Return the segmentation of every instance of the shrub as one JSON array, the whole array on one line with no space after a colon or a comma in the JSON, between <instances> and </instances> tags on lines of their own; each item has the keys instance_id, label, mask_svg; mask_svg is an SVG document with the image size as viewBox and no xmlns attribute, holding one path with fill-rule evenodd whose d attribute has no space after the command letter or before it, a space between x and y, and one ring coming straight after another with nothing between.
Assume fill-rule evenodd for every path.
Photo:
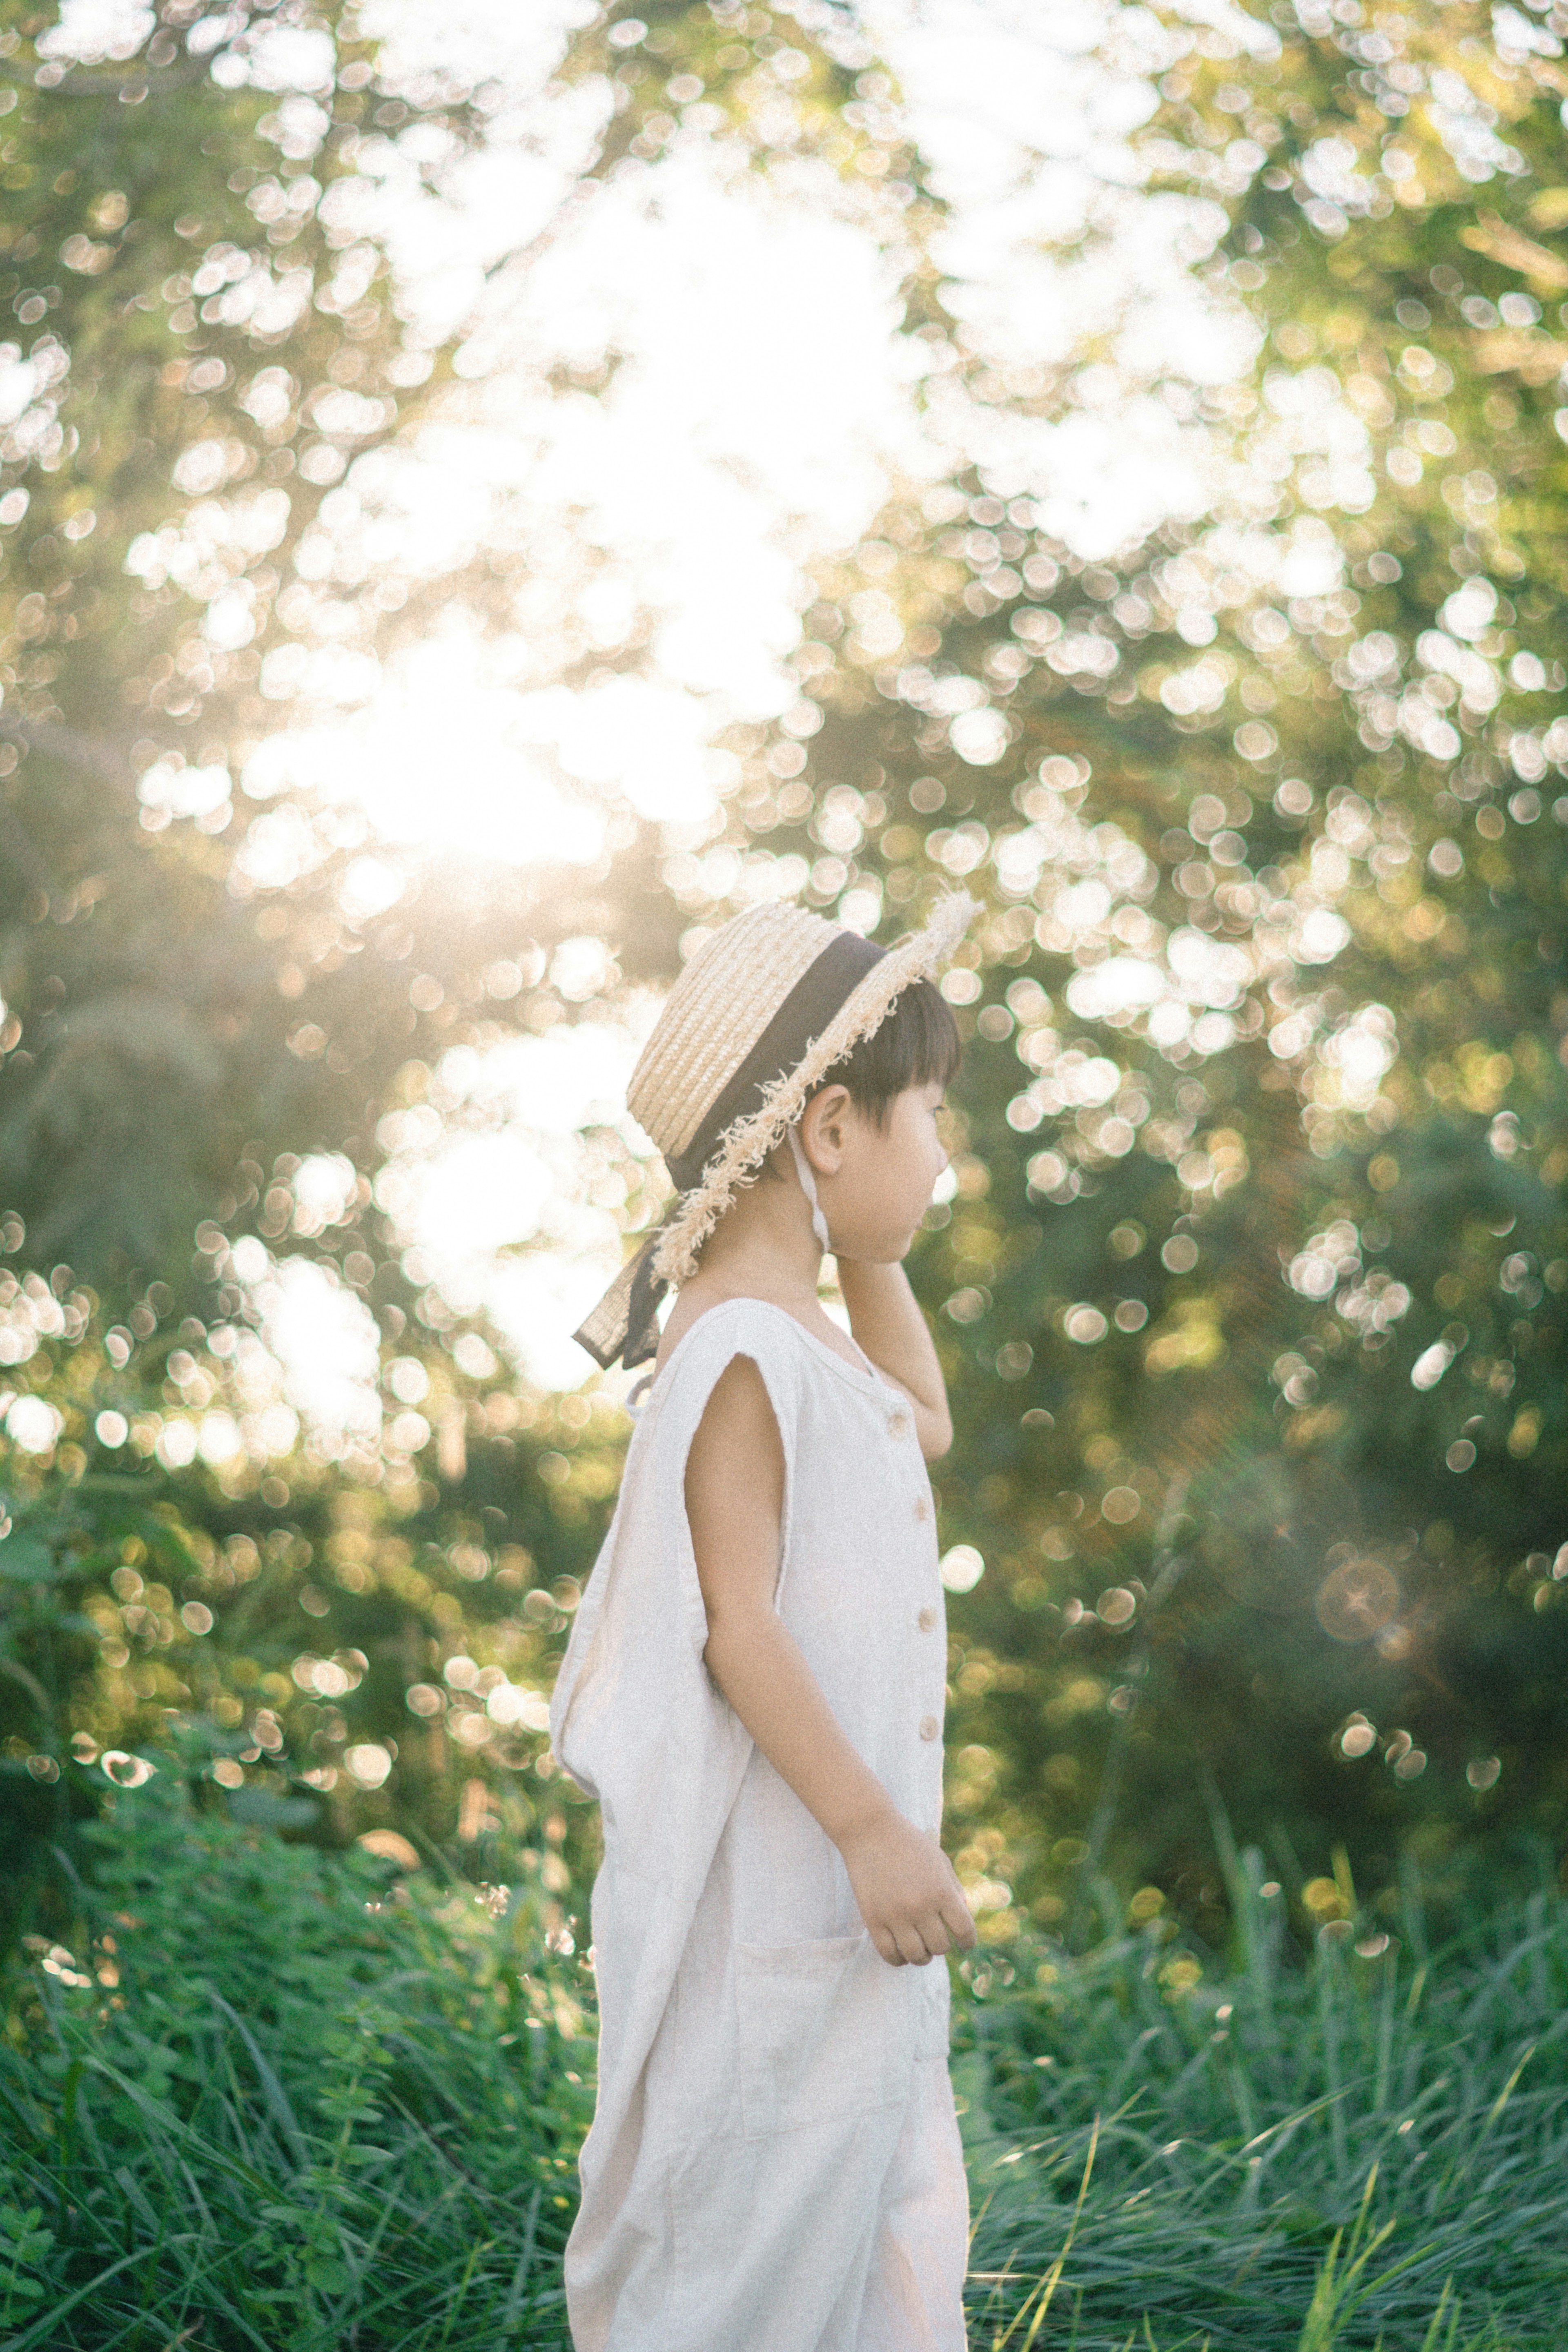
<instances>
[{"instance_id":1,"label":"shrub","mask_svg":"<svg viewBox=\"0 0 1568 2352\"><path fill-rule=\"evenodd\" d=\"M477 2340L553 2347L564 2341L559 2257L575 2201L575 2157L591 2109L591 2061L580 1961L547 1948L536 1892L392 1881L389 1864L357 1852L333 1857L194 1810L166 1770L88 1832L97 1865L71 1944L45 1948L14 1987L0 2063L0 2322L9 2351L166 2344L188 2329L202 2345L328 2352L351 2339L361 2352Z\"/></svg>"}]
</instances>

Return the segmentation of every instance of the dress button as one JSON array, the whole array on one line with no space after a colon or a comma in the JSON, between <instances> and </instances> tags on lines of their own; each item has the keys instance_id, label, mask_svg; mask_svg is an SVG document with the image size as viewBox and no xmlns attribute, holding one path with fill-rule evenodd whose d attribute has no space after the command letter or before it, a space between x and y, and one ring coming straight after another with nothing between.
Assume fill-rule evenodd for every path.
<instances>
[{"instance_id":1,"label":"dress button","mask_svg":"<svg viewBox=\"0 0 1568 2352\"><path fill-rule=\"evenodd\" d=\"M924 1632L931 1632L936 1624L937 1612L934 1607L927 1605L922 1607L918 1612L917 1622L919 1629Z\"/></svg>"},{"instance_id":2,"label":"dress button","mask_svg":"<svg viewBox=\"0 0 1568 2352\"><path fill-rule=\"evenodd\" d=\"M924 1741L933 1741L938 1738L941 1727L936 1716L927 1715L921 1719L919 1726L919 1735Z\"/></svg>"},{"instance_id":3,"label":"dress button","mask_svg":"<svg viewBox=\"0 0 1568 2352\"><path fill-rule=\"evenodd\" d=\"M895 1411L889 1416L887 1425L890 1435L896 1439L903 1439L908 1433L911 1425L908 1414L902 1411Z\"/></svg>"},{"instance_id":4,"label":"dress button","mask_svg":"<svg viewBox=\"0 0 1568 2352\"><path fill-rule=\"evenodd\" d=\"M930 1517L930 1498L923 1494L917 1498L915 1506L915 1515L917 1521L924 1522Z\"/></svg>"}]
</instances>

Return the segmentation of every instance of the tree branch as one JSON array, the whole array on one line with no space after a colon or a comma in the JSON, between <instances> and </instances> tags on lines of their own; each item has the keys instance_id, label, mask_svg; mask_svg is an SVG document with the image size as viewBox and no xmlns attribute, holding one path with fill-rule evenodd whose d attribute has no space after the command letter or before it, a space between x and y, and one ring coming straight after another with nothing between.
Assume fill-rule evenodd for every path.
<instances>
[{"instance_id":1,"label":"tree branch","mask_svg":"<svg viewBox=\"0 0 1568 2352\"><path fill-rule=\"evenodd\" d=\"M170 68L134 70L120 76L79 73L68 68L59 79L39 82L37 72L19 68L7 61L0 60L0 75L24 88L35 88L45 95L118 96L137 89L151 96L193 85L210 75L211 57L202 57Z\"/></svg>"}]
</instances>

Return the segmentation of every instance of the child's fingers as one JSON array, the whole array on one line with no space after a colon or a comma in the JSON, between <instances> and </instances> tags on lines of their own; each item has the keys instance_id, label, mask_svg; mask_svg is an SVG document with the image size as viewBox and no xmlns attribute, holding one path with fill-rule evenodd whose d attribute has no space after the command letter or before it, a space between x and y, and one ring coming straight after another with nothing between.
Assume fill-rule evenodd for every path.
<instances>
[{"instance_id":1,"label":"child's fingers","mask_svg":"<svg viewBox=\"0 0 1568 2352\"><path fill-rule=\"evenodd\" d=\"M942 1906L942 1917L956 1944L962 1949L974 1948L977 1939L976 1925L967 1905L962 1900L950 1897Z\"/></svg>"},{"instance_id":2,"label":"child's fingers","mask_svg":"<svg viewBox=\"0 0 1568 2352\"><path fill-rule=\"evenodd\" d=\"M905 1964L904 1956L890 1929L883 1925L872 1929L873 1941L881 1958L890 1966L900 1967Z\"/></svg>"}]
</instances>

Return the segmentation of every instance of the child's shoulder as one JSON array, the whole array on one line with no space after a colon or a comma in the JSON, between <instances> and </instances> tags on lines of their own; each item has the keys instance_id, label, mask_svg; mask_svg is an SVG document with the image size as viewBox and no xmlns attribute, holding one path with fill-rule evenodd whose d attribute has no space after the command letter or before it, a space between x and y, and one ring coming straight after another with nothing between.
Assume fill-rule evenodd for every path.
<instances>
[{"instance_id":1,"label":"child's shoulder","mask_svg":"<svg viewBox=\"0 0 1568 2352\"><path fill-rule=\"evenodd\" d=\"M772 1358L789 1350L800 1326L787 1309L771 1301L752 1295L723 1294L687 1302L684 1294L670 1318L658 1354L654 1377L662 1385L677 1360L695 1366L717 1354L725 1355L763 1349Z\"/></svg>"},{"instance_id":2,"label":"child's shoulder","mask_svg":"<svg viewBox=\"0 0 1568 2352\"><path fill-rule=\"evenodd\" d=\"M889 1390L859 1350L834 1330L824 1339L786 1306L754 1295L731 1295L716 1297L685 1320L684 1330L671 1318L647 1400L646 1420L672 1428L698 1421L717 1381L737 1357L748 1357L759 1370L781 1428L792 1428L820 1406L836 1427L843 1423L846 1407L858 1402L880 1412L888 1401Z\"/></svg>"},{"instance_id":3,"label":"child's shoulder","mask_svg":"<svg viewBox=\"0 0 1568 2352\"><path fill-rule=\"evenodd\" d=\"M682 1291L665 1327L653 1375L660 1382L678 1351L687 1360L706 1360L712 1350L752 1353L805 1369L822 1366L847 1370L853 1381L862 1382L872 1371L867 1359L859 1346L817 1309L817 1329L794 1307L755 1292L705 1291L696 1284Z\"/></svg>"},{"instance_id":4,"label":"child's shoulder","mask_svg":"<svg viewBox=\"0 0 1568 2352\"><path fill-rule=\"evenodd\" d=\"M759 1371L780 1429L792 1429L799 1416L808 1349L798 1344L793 1319L784 1308L753 1297L736 1296L713 1299L677 1328L672 1317L653 1374L638 1413L640 1451L662 1454L673 1443L680 1452L690 1439L725 1371L739 1358L748 1358Z\"/></svg>"}]
</instances>

